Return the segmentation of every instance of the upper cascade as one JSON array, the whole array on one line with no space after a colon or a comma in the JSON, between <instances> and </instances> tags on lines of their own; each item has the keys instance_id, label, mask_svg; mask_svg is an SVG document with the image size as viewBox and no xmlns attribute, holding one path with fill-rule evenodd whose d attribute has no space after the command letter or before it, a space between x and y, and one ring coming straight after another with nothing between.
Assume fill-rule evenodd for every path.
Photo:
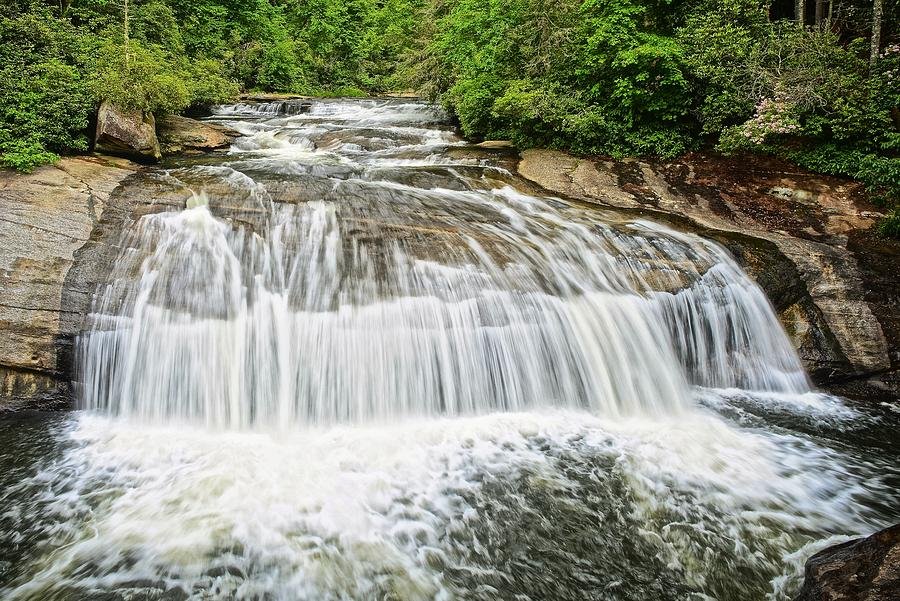
<instances>
[{"instance_id":1,"label":"upper cascade","mask_svg":"<svg viewBox=\"0 0 900 601\"><path fill-rule=\"evenodd\" d=\"M371 101L318 101L299 114L237 106L220 109L218 117L243 133L224 163L173 169L160 179L172 186L205 192L190 197L188 208L142 216L124 235L121 253L106 285L97 292L90 325L78 347L85 406L138 419L200 421L216 428L391 420L409 416L462 415L552 407L586 409L608 417L662 415L688 409L693 386L797 393L809 390L808 380L764 294L717 244L646 221L634 221L523 193L495 158L471 151L443 122L444 114L423 102Z\"/></svg>"}]
</instances>

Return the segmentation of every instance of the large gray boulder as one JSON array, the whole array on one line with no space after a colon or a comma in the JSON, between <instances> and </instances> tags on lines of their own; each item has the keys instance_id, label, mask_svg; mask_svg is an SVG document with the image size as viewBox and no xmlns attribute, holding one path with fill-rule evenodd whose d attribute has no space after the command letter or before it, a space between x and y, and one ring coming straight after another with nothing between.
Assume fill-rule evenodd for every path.
<instances>
[{"instance_id":1,"label":"large gray boulder","mask_svg":"<svg viewBox=\"0 0 900 601\"><path fill-rule=\"evenodd\" d=\"M117 155L141 162L156 162L162 157L160 145L156 134L156 124L153 114L139 111L122 110L108 101L103 101L98 112L95 139L95 150L102 153Z\"/></svg>"},{"instance_id":2,"label":"large gray boulder","mask_svg":"<svg viewBox=\"0 0 900 601\"><path fill-rule=\"evenodd\" d=\"M165 115L157 119L156 126L157 135L164 154L172 154L195 151L206 151L221 148L228 147L239 134L235 131L226 127L176 115Z\"/></svg>"},{"instance_id":3,"label":"large gray boulder","mask_svg":"<svg viewBox=\"0 0 900 601\"><path fill-rule=\"evenodd\" d=\"M826 549L812 556L806 564L804 585L794 601L895 601L900 599L900 523L867 537L853 540Z\"/></svg>"}]
</instances>

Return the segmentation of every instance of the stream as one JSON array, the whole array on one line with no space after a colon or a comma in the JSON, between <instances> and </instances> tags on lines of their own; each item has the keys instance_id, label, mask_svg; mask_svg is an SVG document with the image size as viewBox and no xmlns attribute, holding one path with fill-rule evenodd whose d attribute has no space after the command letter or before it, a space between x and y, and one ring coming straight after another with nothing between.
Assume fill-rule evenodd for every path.
<instances>
[{"instance_id":1,"label":"stream","mask_svg":"<svg viewBox=\"0 0 900 601\"><path fill-rule=\"evenodd\" d=\"M813 389L765 294L718 244L638 216L547 196L514 175L514 155L463 141L440 110L424 102L386 99L253 103L218 107L211 119L241 132L229 151L170 160L141 174L144 191L168 200L129 221L77 345L79 411L0 416L0 598L12 600L348 600L789 600L798 590L805 560L817 550L899 521L900 407L859 407Z\"/></svg>"}]
</instances>

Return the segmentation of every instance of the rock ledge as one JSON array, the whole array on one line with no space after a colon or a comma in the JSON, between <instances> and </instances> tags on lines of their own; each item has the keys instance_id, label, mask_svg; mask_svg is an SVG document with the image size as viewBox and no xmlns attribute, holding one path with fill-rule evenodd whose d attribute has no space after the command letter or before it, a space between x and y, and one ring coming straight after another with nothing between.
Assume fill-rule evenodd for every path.
<instances>
[{"instance_id":1,"label":"rock ledge","mask_svg":"<svg viewBox=\"0 0 900 601\"><path fill-rule=\"evenodd\" d=\"M877 208L866 202L860 183L813 174L781 161L754 156L730 158L693 153L672 161L647 161L577 157L558 151L533 149L522 152L517 172L550 193L663 221L714 240L725 246L767 293L814 382L834 393L871 402L897 400L900 390L900 243L879 238L872 229L880 215Z\"/></svg>"},{"instance_id":2,"label":"rock ledge","mask_svg":"<svg viewBox=\"0 0 900 601\"><path fill-rule=\"evenodd\" d=\"M828 548L811 557L806 564L804 584L795 601L897 601L900 597L900 523L865 538L854 540Z\"/></svg>"}]
</instances>

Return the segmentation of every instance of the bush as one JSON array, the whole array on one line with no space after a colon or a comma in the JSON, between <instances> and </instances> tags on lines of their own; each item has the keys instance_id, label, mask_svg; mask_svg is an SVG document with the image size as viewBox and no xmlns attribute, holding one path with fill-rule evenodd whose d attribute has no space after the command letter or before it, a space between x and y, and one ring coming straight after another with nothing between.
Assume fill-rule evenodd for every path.
<instances>
[{"instance_id":1,"label":"bush","mask_svg":"<svg viewBox=\"0 0 900 601\"><path fill-rule=\"evenodd\" d=\"M192 60L187 67L187 78L190 97L190 105L195 106L208 106L213 104L229 102L238 96L240 88L237 83L227 77L224 66L221 62L211 59Z\"/></svg>"},{"instance_id":2,"label":"bush","mask_svg":"<svg viewBox=\"0 0 900 601\"><path fill-rule=\"evenodd\" d=\"M124 109L164 113L176 112L190 106L192 98L188 74L161 47L145 46L133 40L126 47L120 39L111 38L105 40L101 47L96 71L92 80L92 89L97 101L107 100Z\"/></svg>"},{"instance_id":3,"label":"bush","mask_svg":"<svg viewBox=\"0 0 900 601\"><path fill-rule=\"evenodd\" d=\"M445 105L457 116L465 134L475 137L510 137L520 146L553 146L585 153L676 155L690 144L689 85L683 70L683 52L679 43L668 34L676 10L666 3L651 6L638 0L555 0L517 0L501 3L485 3L478 0L460 0L437 20L435 36L425 52L424 68L412 75L425 88L436 90Z\"/></svg>"},{"instance_id":4,"label":"bush","mask_svg":"<svg viewBox=\"0 0 900 601\"><path fill-rule=\"evenodd\" d=\"M895 208L877 225L877 229L880 234L886 237L900 239L900 209Z\"/></svg>"},{"instance_id":5,"label":"bush","mask_svg":"<svg viewBox=\"0 0 900 601\"><path fill-rule=\"evenodd\" d=\"M57 153L73 150L86 150L88 142L86 130L93 107L93 100L83 73L90 54L82 37L68 24L44 15L27 15L13 19L0 19L0 81L5 82L0 88L0 164L22 170L30 170L40 164L58 159Z\"/></svg>"},{"instance_id":6,"label":"bush","mask_svg":"<svg viewBox=\"0 0 900 601\"><path fill-rule=\"evenodd\" d=\"M292 91L302 88L304 84L299 58L298 45L290 40L281 40L271 45L264 47L261 54L261 59L256 78L257 82L262 88L275 91Z\"/></svg>"}]
</instances>

